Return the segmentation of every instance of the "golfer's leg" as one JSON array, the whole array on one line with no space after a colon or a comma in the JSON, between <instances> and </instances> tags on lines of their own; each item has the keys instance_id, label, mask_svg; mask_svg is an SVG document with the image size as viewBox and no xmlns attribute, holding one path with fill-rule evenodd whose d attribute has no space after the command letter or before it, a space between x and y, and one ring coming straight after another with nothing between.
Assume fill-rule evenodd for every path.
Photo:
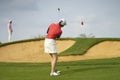
<instances>
[{"instance_id":1,"label":"golfer's leg","mask_svg":"<svg viewBox=\"0 0 120 80\"><path fill-rule=\"evenodd\" d=\"M11 40L11 34L12 33L8 32L8 42L12 41Z\"/></svg>"},{"instance_id":2,"label":"golfer's leg","mask_svg":"<svg viewBox=\"0 0 120 80\"><path fill-rule=\"evenodd\" d=\"M52 63L53 65L53 58L54 60L53 55L53 54L50 53L49 55L51 56L51 73L55 72L53 70Z\"/></svg>"},{"instance_id":3,"label":"golfer's leg","mask_svg":"<svg viewBox=\"0 0 120 80\"><path fill-rule=\"evenodd\" d=\"M58 56L56 52L55 54L52 54L52 58L51 65L51 72L55 72L57 60L58 60Z\"/></svg>"}]
</instances>

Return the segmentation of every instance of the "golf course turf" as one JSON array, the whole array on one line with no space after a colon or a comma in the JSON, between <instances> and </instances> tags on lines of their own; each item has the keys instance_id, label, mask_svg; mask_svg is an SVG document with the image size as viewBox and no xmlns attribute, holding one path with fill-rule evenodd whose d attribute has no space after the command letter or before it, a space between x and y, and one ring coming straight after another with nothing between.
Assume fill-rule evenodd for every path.
<instances>
[{"instance_id":1,"label":"golf course turf","mask_svg":"<svg viewBox=\"0 0 120 80\"><path fill-rule=\"evenodd\" d=\"M61 75L60 76L56 76L54 77L49 75L50 71L50 62L41 63L39 62L0 62L0 80L120 80L119 74L120 74L120 56L113 58L112 57L107 59L106 58L102 59L93 59L83 60L71 61L63 62L65 61L59 62L58 61L57 68L57 69L61 71ZM64 51L59 54L60 56L77 55L84 55L89 49L95 45L100 43L104 41L120 41L120 39L108 38L107 39L105 38L89 39L82 39L76 38L74 39L69 39L77 42L74 45L68 49ZM35 40L30 40L26 41L26 40L24 41L1 44L1 46L0 48L5 47L5 46L14 44L27 42L30 41L37 41ZM119 49L120 49L120 47L116 48ZM67 39L63 39L61 40L65 40ZM108 52L107 54L109 54ZM72 59L74 59L73 57ZM77 43L79 44L76 44Z\"/></svg>"}]
</instances>

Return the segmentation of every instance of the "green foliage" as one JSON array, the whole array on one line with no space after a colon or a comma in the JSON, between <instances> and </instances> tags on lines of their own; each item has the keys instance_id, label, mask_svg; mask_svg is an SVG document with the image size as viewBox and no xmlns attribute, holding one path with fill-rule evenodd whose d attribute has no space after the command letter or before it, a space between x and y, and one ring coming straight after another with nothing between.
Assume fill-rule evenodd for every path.
<instances>
[{"instance_id":1,"label":"green foliage","mask_svg":"<svg viewBox=\"0 0 120 80\"><path fill-rule=\"evenodd\" d=\"M92 34L87 35L83 33L84 34L81 34L77 37L84 38L94 38L96 37Z\"/></svg>"}]
</instances>

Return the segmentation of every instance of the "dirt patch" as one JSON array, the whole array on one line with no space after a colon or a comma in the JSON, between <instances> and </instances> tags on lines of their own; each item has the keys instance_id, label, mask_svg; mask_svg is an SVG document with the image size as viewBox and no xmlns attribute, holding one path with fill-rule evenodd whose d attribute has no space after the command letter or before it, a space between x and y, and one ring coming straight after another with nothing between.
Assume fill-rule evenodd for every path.
<instances>
[{"instance_id":1,"label":"dirt patch","mask_svg":"<svg viewBox=\"0 0 120 80\"><path fill-rule=\"evenodd\" d=\"M50 62L50 57L49 55L44 53L44 42L43 40L41 41L35 41L20 43L10 45L6 46L0 48L0 62ZM118 41L106 41L102 42L96 45L89 49L85 55L79 56L65 56L59 57L59 62L64 61L73 61L78 60L95 59L109 58L116 57L120 57L120 42ZM57 41L57 43L58 53L59 53L67 49L72 46L75 42L76 41L69 40L66 40L62 41Z\"/></svg>"}]
</instances>

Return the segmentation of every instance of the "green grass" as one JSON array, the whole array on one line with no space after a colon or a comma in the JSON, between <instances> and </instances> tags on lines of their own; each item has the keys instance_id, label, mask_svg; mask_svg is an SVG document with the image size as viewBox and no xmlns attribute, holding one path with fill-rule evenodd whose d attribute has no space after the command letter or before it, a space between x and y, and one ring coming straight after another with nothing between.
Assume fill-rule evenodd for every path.
<instances>
[{"instance_id":1,"label":"green grass","mask_svg":"<svg viewBox=\"0 0 120 80\"><path fill-rule=\"evenodd\" d=\"M28 39L16 41L4 43L0 44L0 48L1 47L14 44L27 42L36 41L44 40L44 38L38 38L34 39Z\"/></svg>"},{"instance_id":2,"label":"green grass","mask_svg":"<svg viewBox=\"0 0 120 80\"><path fill-rule=\"evenodd\" d=\"M76 61L72 62L61 62L57 64L57 68L62 71L60 76L53 77L49 76L50 70L50 63L0 63L0 80L120 80L120 75L119 77L120 71L120 58L113 58L113 59L91 60Z\"/></svg>"},{"instance_id":3,"label":"green grass","mask_svg":"<svg viewBox=\"0 0 120 80\"><path fill-rule=\"evenodd\" d=\"M76 43L68 49L60 53L60 56L73 55L81 55L85 54L86 51L90 48L96 44L97 44L103 41L120 41L120 38L61 38L56 40L74 40ZM44 40L44 38L39 38L35 39L31 39L16 41L8 43L10 42L6 43L4 43L0 44L0 47L8 45L20 43L33 41L37 41Z\"/></svg>"},{"instance_id":4,"label":"green grass","mask_svg":"<svg viewBox=\"0 0 120 80\"><path fill-rule=\"evenodd\" d=\"M69 55L81 55L85 54L86 51L90 48L96 44L97 44L104 41L120 41L120 38L74 38L70 40L75 40L76 42L74 45L65 51L61 53L60 52L60 56Z\"/></svg>"},{"instance_id":5,"label":"green grass","mask_svg":"<svg viewBox=\"0 0 120 80\"><path fill-rule=\"evenodd\" d=\"M49 76L50 70L50 63L5 63L0 62L0 80L120 80L120 75L119 77L120 71L120 58L111 58L113 59L89 60L78 61L70 62L59 62L57 65L57 67L60 71L61 69L61 75L56 77L53 77ZM75 40L76 42L72 47L65 51L60 54L61 55L81 55L85 53L88 49L94 45L99 43L103 41L111 41L109 40L116 41L120 41L120 38L84 38L86 39L80 38L64 38L62 39L57 39L60 40ZM20 43L24 42L33 41L44 40L42 39L31 39L27 40L17 41L9 43L4 43L0 44L0 47L12 44Z\"/></svg>"}]
</instances>

